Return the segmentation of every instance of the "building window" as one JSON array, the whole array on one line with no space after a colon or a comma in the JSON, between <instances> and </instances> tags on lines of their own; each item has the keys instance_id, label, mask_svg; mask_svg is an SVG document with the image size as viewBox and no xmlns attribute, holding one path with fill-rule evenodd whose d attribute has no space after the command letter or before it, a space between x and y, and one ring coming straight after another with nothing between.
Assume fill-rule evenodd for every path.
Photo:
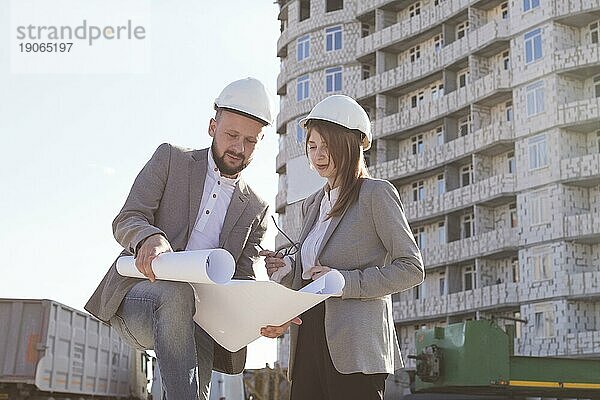
<instances>
[{"instance_id":1,"label":"building window","mask_svg":"<svg viewBox=\"0 0 600 400\"><path fill-rule=\"evenodd\" d=\"M514 174L515 172L515 162L514 151L512 151L507 153L507 159L508 173L510 174Z\"/></svg>"},{"instance_id":2,"label":"building window","mask_svg":"<svg viewBox=\"0 0 600 400\"><path fill-rule=\"evenodd\" d=\"M593 78L594 92L594 94L596 98L600 98L600 75L598 75Z\"/></svg>"},{"instance_id":3,"label":"building window","mask_svg":"<svg viewBox=\"0 0 600 400\"><path fill-rule=\"evenodd\" d=\"M525 59L526 65L542 58L542 33L541 28L539 28L524 34L525 52Z\"/></svg>"},{"instance_id":4,"label":"building window","mask_svg":"<svg viewBox=\"0 0 600 400\"><path fill-rule=\"evenodd\" d=\"M414 63L416 60L420 59L421 55L420 50L420 45L417 45L409 49L409 55L410 61Z\"/></svg>"},{"instance_id":5,"label":"building window","mask_svg":"<svg viewBox=\"0 0 600 400\"><path fill-rule=\"evenodd\" d=\"M473 214L466 214L461 217L461 238L464 239L471 237L474 233L474 221Z\"/></svg>"},{"instance_id":6,"label":"building window","mask_svg":"<svg viewBox=\"0 0 600 400\"><path fill-rule=\"evenodd\" d=\"M342 67L336 67L334 68L330 68L325 70L325 75L326 93L330 93L340 91L342 90Z\"/></svg>"},{"instance_id":7,"label":"building window","mask_svg":"<svg viewBox=\"0 0 600 400\"><path fill-rule=\"evenodd\" d=\"M526 98L527 116L530 117L537 114L544 112L544 85L543 81L538 81L526 87Z\"/></svg>"},{"instance_id":8,"label":"building window","mask_svg":"<svg viewBox=\"0 0 600 400\"><path fill-rule=\"evenodd\" d=\"M436 141L438 146L440 146L444 144L444 131L443 126L440 126L436 128Z\"/></svg>"},{"instance_id":9,"label":"building window","mask_svg":"<svg viewBox=\"0 0 600 400\"><path fill-rule=\"evenodd\" d=\"M547 224L549 221L549 200L547 194L543 192L532 193L530 200L530 209L531 215L530 220L530 224L533 225Z\"/></svg>"},{"instance_id":10,"label":"building window","mask_svg":"<svg viewBox=\"0 0 600 400\"><path fill-rule=\"evenodd\" d=\"M435 35L433 40L434 42L434 51L435 53L439 53L444 45L443 34L437 34L439 35Z\"/></svg>"},{"instance_id":11,"label":"building window","mask_svg":"<svg viewBox=\"0 0 600 400\"><path fill-rule=\"evenodd\" d=\"M434 0L434 5L437 6L441 4L446 2L448 0Z\"/></svg>"},{"instance_id":12,"label":"building window","mask_svg":"<svg viewBox=\"0 0 600 400\"><path fill-rule=\"evenodd\" d=\"M361 76L363 81L369 78L370 78L371 73L371 69L369 65L363 64L362 67L362 74Z\"/></svg>"},{"instance_id":13,"label":"building window","mask_svg":"<svg viewBox=\"0 0 600 400\"><path fill-rule=\"evenodd\" d=\"M301 61L309 57L310 53L310 38L308 34L304 36L297 39L297 61Z\"/></svg>"},{"instance_id":14,"label":"building window","mask_svg":"<svg viewBox=\"0 0 600 400\"><path fill-rule=\"evenodd\" d=\"M508 122L512 122L513 118L513 106L512 101L509 101L505 103L506 121Z\"/></svg>"},{"instance_id":15,"label":"building window","mask_svg":"<svg viewBox=\"0 0 600 400\"><path fill-rule=\"evenodd\" d=\"M415 2L417 3L413 3L409 8L409 17L412 18L418 15L420 15L421 11L421 3L419 2Z\"/></svg>"},{"instance_id":16,"label":"building window","mask_svg":"<svg viewBox=\"0 0 600 400\"><path fill-rule=\"evenodd\" d=\"M309 75L305 75L298 78L297 79L297 101L301 101L307 99L309 96Z\"/></svg>"},{"instance_id":17,"label":"building window","mask_svg":"<svg viewBox=\"0 0 600 400\"><path fill-rule=\"evenodd\" d=\"M445 175L443 174L439 174L437 177L437 189L438 195L441 195L445 193Z\"/></svg>"},{"instance_id":18,"label":"building window","mask_svg":"<svg viewBox=\"0 0 600 400\"><path fill-rule=\"evenodd\" d=\"M519 262L517 257L516 257L511 260L512 273L512 282L515 283L519 282L520 278L519 267Z\"/></svg>"},{"instance_id":19,"label":"building window","mask_svg":"<svg viewBox=\"0 0 600 400\"><path fill-rule=\"evenodd\" d=\"M334 26L336 27L326 28L326 51L333 51L342 49L342 26Z\"/></svg>"},{"instance_id":20,"label":"building window","mask_svg":"<svg viewBox=\"0 0 600 400\"><path fill-rule=\"evenodd\" d=\"M535 312L535 336L538 338L546 338L555 336L554 327L554 313L549 310L542 312Z\"/></svg>"},{"instance_id":21,"label":"building window","mask_svg":"<svg viewBox=\"0 0 600 400\"><path fill-rule=\"evenodd\" d=\"M464 166L461 169L461 176L460 174L461 180L461 187L463 187L467 186L471 184L473 179L473 166L474 165L471 164Z\"/></svg>"},{"instance_id":22,"label":"building window","mask_svg":"<svg viewBox=\"0 0 600 400\"><path fill-rule=\"evenodd\" d=\"M533 170L545 167L548 165L548 152L547 139L545 133L531 138L528 140L529 160L529 169Z\"/></svg>"},{"instance_id":23,"label":"building window","mask_svg":"<svg viewBox=\"0 0 600 400\"><path fill-rule=\"evenodd\" d=\"M469 28L469 21L464 21L456 26L456 36L457 40L463 38L466 34Z\"/></svg>"},{"instance_id":24,"label":"building window","mask_svg":"<svg viewBox=\"0 0 600 400\"><path fill-rule=\"evenodd\" d=\"M421 250L425 249L425 231L424 227L419 227L421 228L415 228L412 230L415 241L417 245Z\"/></svg>"},{"instance_id":25,"label":"building window","mask_svg":"<svg viewBox=\"0 0 600 400\"><path fill-rule=\"evenodd\" d=\"M421 134L414 136L411 139L412 154L414 155L418 154L422 154L424 150L424 145L423 136L424 135Z\"/></svg>"},{"instance_id":26,"label":"building window","mask_svg":"<svg viewBox=\"0 0 600 400\"><path fill-rule=\"evenodd\" d=\"M443 84L439 84L435 86L432 86L431 89L431 96L432 100L436 100L443 96L444 94L444 86Z\"/></svg>"},{"instance_id":27,"label":"building window","mask_svg":"<svg viewBox=\"0 0 600 400\"><path fill-rule=\"evenodd\" d=\"M466 291L476 289L476 273L474 267L470 266L471 267L466 267L463 274L463 279L464 291Z\"/></svg>"},{"instance_id":28,"label":"building window","mask_svg":"<svg viewBox=\"0 0 600 400\"><path fill-rule=\"evenodd\" d=\"M417 181L419 182L414 182L412 185L413 197L413 201L420 201L424 199L425 198L424 181Z\"/></svg>"},{"instance_id":29,"label":"building window","mask_svg":"<svg viewBox=\"0 0 600 400\"><path fill-rule=\"evenodd\" d=\"M500 5L501 17L504 21L505 20L509 18L509 7L508 2L505 2Z\"/></svg>"},{"instance_id":30,"label":"building window","mask_svg":"<svg viewBox=\"0 0 600 400\"><path fill-rule=\"evenodd\" d=\"M418 92L418 94L411 96L411 107L414 108L415 108L423 102L424 98L424 92L422 91L420 92Z\"/></svg>"},{"instance_id":31,"label":"building window","mask_svg":"<svg viewBox=\"0 0 600 400\"><path fill-rule=\"evenodd\" d=\"M438 225L438 243L441 244L445 244L446 242L446 235L445 222L439 222Z\"/></svg>"},{"instance_id":32,"label":"building window","mask_svg":"<svg viewBox=\"0 0 600 400\"><path fill-rule=\"evenodd\" d=\"M344 9L343 8L343 0L326 0L326 12L330 12L340 10Z\"/></svg>"},{"instance_id":33,"label":"building window","mask_svg":"<svg viewBox=\"0 0 600 400\"><path fill-rule=\"evenodd\" d=\"M310 0L300 0L299 5L299 21L303 21L309 18L310 18Z\"/></svg>"},{"instance_id":34,"label":"building window","mask_svg":"<svg viewBox=\"0 0 600 400\"><path fill-rule=\"evenodd\" d=\"M596 137L597 149L600 154L600 130L597 130L596 133Z\"/></svg>"},{"instance_id":35,"label":"building window","mask_svg":"<svg viewBox=\"0 0 600 400\"><path fill-rule=\"evenodd\" d=\"M306 132L304 128L300 126L299 121L300 123L301 118L300 118L296 120L296 125L295 123L296 129L296 142L299 146L304 144L305 136L305 132ZM280 136L284 137L283 135Z\"/></svg>"},{"instance_id":36,"label":"building window","mask_svg":"<svg viewBox=\"0 0 600 400\"><path fill-rule=\"evenodd\" d=\"M470 114L466 117L464 117L458 120L458 132L460 137L465 136L471 133L472 127L472 119Z\"/></svg>"},{"instance_id":37,"label":"building window","mask_svg":"<svg viewBox=\"0 0 600 400\"><path fill-rule=\"evenodd\" d=\"M551 257L550 252L544 252L542 253L536 254L533 256L534 276L534 281L539 281L551 279Z\"/></svg>"},{"instance_id":38,"label":"building window","mask_svg":"<svg viewBox=\"0 0 600 400\"><path fill-rule=\"evenodd\" d=\"M413 288L413 294L414 300L419 300L421 296L420 295L420 289L421 285L418 285ZM418 330L419 328L418 324L417 326L416 324L415 329Z\"/></svg>"},{"instance_id":39,"label":"building window","mask_svg":"<svg viewBox=\"0 0 600 400\"><path fill-rule=\"evenodd\" d=\"M440 273L439 282L439 294L440 296L444 296L446 292L445 283L445 273L443 272Z\"/></svg>"},{"instance_id":40,"label":"building window","mask_svg":"<svg viewBox=\"0 0 600 400\"><path fill-rule=\"evenodd\" d=\"M506 51L502 53L502 63L504 70L509 70L510 68L510 51Z\"/></svg>"},{"instance_id":41,"label":"building window","mask_svg":"<svg viewBox=\"0 0 600 400\"><path fill-rule=\"evenodd\" d=\"M457 77L459 89L464 87L468 84L469 72L470 71L463 71L458 74L458 79Z\"/></svg>"},{"instance_id":42,"label":"building window","mask_svg":"<svg viewBox=\"0 0 600 400\"><path fill-rule=\"evenodd\" d=\"M524 12L526 12L532 9L536 8L540 6L540 0L523 0L523 8Z\"/></svg>"},{"instance_id":43,"label":"building window","mask_svg":"<svg viewBox=\"0 0 600 400\"><path fill-rule=\"evenodd\" d=\"M509 205L510 223L510 227L512 228L516 228L518 225L517 212L516 203L512 203L510 204Z\"/></svg>"},{"instance_id":44,"label":"building window","mask_svg":"<svg viewBox=\"0 0 600 400\"><path fill-rule=\"evenodd\" d=\"M361 38L363 38L369 36L371 33L371 25L364 23L362 23L361 26Z\"/></svg>"},{"instance_id":45,"label":"building window","mask_svg":"<svg viewBox=\"0 0 600 400\"><path fill-rule=\"evenodd\" d=\"M595 22L589 25L590 36L590 39L592 44L597 44L600 42L599 38L600 34L599 35L600 30L599 28L600 24L597 22Z\"/></svg>"}]
</instances>

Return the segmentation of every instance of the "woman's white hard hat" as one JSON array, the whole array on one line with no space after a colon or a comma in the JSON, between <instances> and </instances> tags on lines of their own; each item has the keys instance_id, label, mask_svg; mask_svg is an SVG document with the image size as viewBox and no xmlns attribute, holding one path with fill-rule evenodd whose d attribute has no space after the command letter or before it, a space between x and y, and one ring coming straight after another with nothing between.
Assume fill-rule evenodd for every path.
<instances>
[{"instance_id":1,"label":"woman's white hard hat","mask_svg":"<svg viewBox=\"0 0 600 400\"><path fill-rule=\"evenodd\" d=\"M248 116L270 125L273 123L273 106L271 97L265 87L259 80L251 77L235 81L226 86L215 100L215 108L222 108L231 110Z\"/></svg>"},{"instance_id":2,"label":"woman's white hard hat","mask_svg":"<svg viewBox=\"0 0 600 400\"><path fill-rule=\"evenodd\" d=\"M351 97L344 95L332 95L327 97L315 105L307 116L299 121L300 126L304 128L309 120L320 120L334 123L351 130L359 130L362 134L362 146L364 151L370 149L372 138L371 123L365 110Z\"/></svg>"}]
</instances>

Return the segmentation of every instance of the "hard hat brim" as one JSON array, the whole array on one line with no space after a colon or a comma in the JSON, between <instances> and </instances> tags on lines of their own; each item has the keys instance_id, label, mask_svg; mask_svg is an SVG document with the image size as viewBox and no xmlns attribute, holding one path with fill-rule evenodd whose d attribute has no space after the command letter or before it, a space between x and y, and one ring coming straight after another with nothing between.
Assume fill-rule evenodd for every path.
<instances>
[{"instance_id":1,"label":"hard hat brim","mask_svg":"<svg viewBox=\"0 0 600 400\"><path fill-rule=\"evenodd\" d=\"M359 131L363 135L361 144L363 148L363 151L370 149L371 145L370 141L369 141L367 133L363 132L359 129L346 126L341 124L337 121L328 118L322 117L314 117L304 117L298 121L299 126L306 130L306 123L310 120L319 120L329 122L347 129L352 130Z\"/></svg>"}]
</instances>

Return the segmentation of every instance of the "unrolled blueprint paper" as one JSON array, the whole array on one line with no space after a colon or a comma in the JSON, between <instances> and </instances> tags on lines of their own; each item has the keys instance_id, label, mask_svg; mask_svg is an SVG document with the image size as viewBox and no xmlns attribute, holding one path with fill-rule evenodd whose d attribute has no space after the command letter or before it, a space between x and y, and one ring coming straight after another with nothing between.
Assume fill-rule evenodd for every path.
<instances>
[{"instance_id":1,"label":"unrolled blueprint paper","mask_svg":"<svg viewBox=\"0 0 600 400\"><path fill-rule=\"evenodd\" d=\"M194 319L214 340L227 350L234 352L239 350L260 337L260 328L269 325L279 326L285 323L331 296L340 296L345 283L344 279L339 271L333 270L296 292L272 281L231 280L235 269L235 262L230 253L222 249L213 249L160 254L152 263L152 268L157 279L189 282L194 290L196 301L196 312ZM117 262L117 270L121 275L141 278L145 278L135 266L133 257L123 256Z\"/></svg>"},{"instance_id":2,"label":"unrolled blueprint paper","mask_svg":"<svg viewBox=\"0 0 600 400\"><path fill-rule=\"evenodd\" d=\"M197 283L201 283L222 284L230 281L234 274L235 270L235 261L232 255L227 251L223 249L211 249L209 250L202 250L179 252L162 253L152 261L152 269L157 279ZM117 270L121 275L145 279L146 278L135 266L135 259L131 256L122 256L117 261Z\"/></svg>"},{"instance_id":3,"label":"unrolled blueprint paper","mask_svg":"<svg viewBox=\"0 0 600 400\"><path fill-rule=\"evenodd\" d=\"M234 352L239 350L260 337L260 328L268 325L279 326L291 320L321 302L332 296L340 296L345 283L344 278L338 270L332 270L297 292L272 281L249 281L235 280L223 285L192 284L196 298L196 312L194 319L214 340L227 350Z\"/></svg>"}]
</instances>

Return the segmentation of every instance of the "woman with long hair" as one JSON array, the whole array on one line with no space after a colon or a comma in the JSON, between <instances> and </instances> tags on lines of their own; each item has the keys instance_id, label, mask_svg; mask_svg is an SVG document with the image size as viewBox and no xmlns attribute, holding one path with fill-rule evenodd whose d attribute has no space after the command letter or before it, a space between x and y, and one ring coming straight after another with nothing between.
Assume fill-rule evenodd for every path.
<instances>
[{"instance_id":1,"label":"woman with long hair","mask_svg":"<svg viewBox=\"0 0 600 400\"><path fill-rule=\"evenodd\" d=\"M318 103L300 123L306 130L306 151L310 164L327 182L324 187L307 198L302 205L303 224L299 242L300 250L293 259L268 250L262 251L270 278L296 290L333 269L338 270L346 280L341 297L332 297L302 314L300 320L292 320L288 376L292 380L291 399L383 399L386 376L403 366L393 320L391 294L405 290L422 283L424 276L422 257L411 233L397 190L389 181L370 178L362 153L371 146L371 125L365 110L349 96L333 95ZM280 326L269 326L262 329L262 336L275 337L282 335L291 323Z\"/></svg>"}]
</instances>

